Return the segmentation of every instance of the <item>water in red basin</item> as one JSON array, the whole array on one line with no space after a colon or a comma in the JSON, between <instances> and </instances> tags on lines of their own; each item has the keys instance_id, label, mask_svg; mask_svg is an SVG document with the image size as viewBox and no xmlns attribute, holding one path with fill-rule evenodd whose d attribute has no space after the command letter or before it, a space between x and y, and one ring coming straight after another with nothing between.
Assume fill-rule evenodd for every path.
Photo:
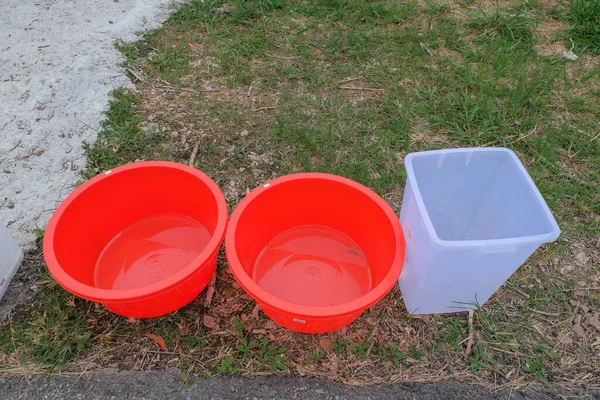
<instances>
[{"instance_id":1,"label":"water in red basin","mask_svg":"<svg viewBox=\"0 0 600 400\"><path fill-rule=\"evenodd\" d=\"M211 235L204 225L190 217L177 214L162 214L148 217L128 226L108 243L98 258L94 275L96 288L119 290L138 288L158 282L174 274L192 262L202 251L211 239Z\"/></svg>"},{"instance_id":2,"label":"water in red basin","mask_svg":"<svg viewBox=\"0 0 600 400\"><path fill-rule=\"evenodd\" d=\"M371 275L366 256L357 244L351 238L339 231L328 227L316 225L308 225L290 229L278 235L269 242L258 258L253 271L253 279L261 287L277 297L296 304L314 306L331 306L345 303L360 297L371 289Z\"/></svg>"}]
</instances>

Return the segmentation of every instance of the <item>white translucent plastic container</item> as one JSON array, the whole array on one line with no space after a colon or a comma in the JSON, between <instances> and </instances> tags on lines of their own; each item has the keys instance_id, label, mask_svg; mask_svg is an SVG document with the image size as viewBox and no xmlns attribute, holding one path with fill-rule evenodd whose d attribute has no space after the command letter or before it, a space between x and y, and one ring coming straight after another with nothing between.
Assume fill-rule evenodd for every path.
<instances>
[{"instance_id":1,"label":"white translucent plastic container","mask_svg":"<svg viewBox=\"0 0 600 400\"><path fill-rule=\"evenodd\" d=\"M406 257L399 283L407 310L415 314L447 313L472 309L484 303L542 243L552 242L558 237L560 230L547 205L520 161L512 151L504 148L476 148L432 151L409 154L405 160L407 178L400 218L406 238Z\"/></svg>"},{"instance_id":2,"label":"white translucent plastic container","mask_svg":"<svg viewBox=\"0 0 600 400\"><path fill-rule=\"evenodd\" d=\"M0 223L0 300L4 296L9 284L18 268L23 258L23 253L14 240L6 228Z\"/></svg>"}]
</instances>

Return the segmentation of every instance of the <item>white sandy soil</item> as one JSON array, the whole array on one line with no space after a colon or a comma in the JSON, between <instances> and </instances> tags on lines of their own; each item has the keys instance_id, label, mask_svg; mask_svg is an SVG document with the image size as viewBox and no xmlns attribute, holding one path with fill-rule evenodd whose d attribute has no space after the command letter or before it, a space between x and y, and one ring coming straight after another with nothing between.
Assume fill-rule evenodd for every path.
<instances>
[{"instance_id":1,"label":"white sandy soil","mask_svg":"<svg viewBox=\"0 0 600 400\"><path fill-rule=\"evenodd\" d=\"M21 246L29 248L35 238L32 231L35 227L44 228L56 207L73 189L86 162L82 147L83 142L93 142L107 106L110 92L116 88L131 85L119 64L124 60L114 45L117 40L132 41L138 37L134 33L159 25L173 8L173 0L0 0L0 222L6 226Z\"/></svg>"}]
</instances>

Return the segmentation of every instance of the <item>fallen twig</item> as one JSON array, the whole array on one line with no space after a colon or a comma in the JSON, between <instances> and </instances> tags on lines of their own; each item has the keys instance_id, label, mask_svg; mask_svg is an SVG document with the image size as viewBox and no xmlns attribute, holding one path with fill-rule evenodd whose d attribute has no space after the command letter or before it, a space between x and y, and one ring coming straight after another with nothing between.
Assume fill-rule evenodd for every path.
<instances>
[{"instance_id":1,"label":"fallen twig","mask_svg":"<svg viewBox=\"0 0 600 400\"><path fill-rule=\"evenodd\" d=\"M81 120L75 115L74 114L74 118L79 122L88 128L94 130L92 131L98 132L98 129L93 128L93 127Z\"/></svg>"},{"instance_id":2,"label":"fallen twig","mask_svg":"<svg viewBox=\"0 0 600 400\"><path fill-rule=\"evenodd\" d=\"M215 292L215 288L217 271L215 270L207 288L206 299L205 297L204 307L209 307L211 306L213 297Z\"/></svg>"},{"instance_id":3,"label":"fallen twig","mask_svg":"<svg viewBox=\"0 0 600 400\"><path fill-rule=\"evenodd\" d=\"M432 52L421 42L419 42L420 47L421 47L426 51L429 56L433 56Z\"/></svg>"},{"instance_id":4,"label":"fallen twig","mask_svg":"<svg viewBox=\"0 0 600 400\"><path fill-rule=\"evenodd\" d=\"M259 319L259 315L260 307L258 303L257 303L254 308L251 314L254 319L257 320Z\"/></svg>"},{"instance_id":5,"label":"fallen twig","mask_svg":"<svg viewBox=\"0 0 600 400\"><path fill-rule=\"evenodd\" d=\"M188 88L178 88L170 86L155 86L156 89L175 92L178 91L185 91L199 94L200 93L214 93L223 92L227 90L225 89L203 89L199 90Z\"/></svg>"},{"instance_id":6,"label":"fallen twig","mask_svg":"<svg viewBox=\"0 0 600 400\"><path fill-rule=\"evenodd\" d=\"M279 59L286 60L296 60L301 59L301 56L295 56L287 57L274 55L270 54L266 54L267 56Z\"/></svg>"},{"instance_id":7,"label":"fallen twig","mask_svg":"<svg viewBox=\"0 0 600 400\"><path fill-rule=\"evenodd\" d=\"M511 143L514 144L522 140L536 132L537 128L537 123L532 130L525 135L518 138Z\"/></svg>"},{"instance_id":8,"label":"fallen twig","mask_svg":"<svg viewBox=\"0 0 600 400\"><path fill-rule=\"evenodd\" d=\"M517 293L518 293L527 299L529 299L529 295L528 295L522 291L518 289L515 289Z\"/></svg>"},{"instance_id":9,"label":"fallen twig","mask_svg":"<svg viewBox=\"0 0 600 400\"><path fill-rule=\"evenodd\" d=\"M563 289L560 291L564 292L577 291L594 290L600 290L600 287L586 287L584 288L577 288Z\"/></svg>"},{"instance_id":10,"label":"fallen twig","mask_svg":"<svg viewBox=\"0 0 600 400\"><path fill-rule=\"evenodd\" d=\"M557 317L561 315L559 313L549 312L542 311L534 309L531 309L531 311L537 314L544 315L544 316Z\"/></svg>"},{"instance_id":11,"label":"fallen twig","mask_svg":"<svg viewBox=\"0 0 600 400\"><path fill-rule=\"evenodd\" d=\"M280 106L269 106L267 107L262 107L254 109L251 110L254 112L268 110L275 109L279 107Z\"/></svg>"},{"instance_id":12,"label":"fallen twig","mask_svg":"<svg viewBox=\"0 0 600 400\"><path fill-rule=\"evenodd\" d=\"M200 93L200 91L194 89L186 88L177 88L169 86L156 86L156 88L161 90L176 91L186 91L196 93ZM220 91L222 90L202 90L202 92L209 92Z\"/></svg>"},{"instance_id":13,"label":"fallen twig","mask_svg":"<svg viewBox=\"0 0 600 400\"><path fill-rule=\"evenodd\" d=\"M362 79L362 76L358 76L360 77L348 78L335 82L335 85L345 84L346 83Z\"/></svg>"},{"instance_id":14,"label":"fallen twig","mask_svg":"<svg viewBox=\"0 0 600 400\"><path fill-rule=\"evenodd\" d=\"M138 81L142 82L144 79L144 75L139 73L136 71L132 69L128 68L126 68L126 72L127 72L134 78Z\"/></svg>"},{"instance_id":15,"label":"fallen twig","mask_svg":"<svg viewBox=\"0 0 600 400\"><path fill-rule=\"evenodd\" d=\"M23 140L19 140L16 145L9 150L10 153L12 151L21 145L22 141Z\"/></svg>"},{"instance_id":16,"label":"fallen twig","mask_svg":"<svg viewBox=\"0 0 600 400\"><path fill-rule=\"evenodd\" d=\"M474 310L470 310L468 316L469 331L469 335L466 347L465 353L465 357L468 357L470 354L473 346L474 338Z\"/></svg>"},{"instance_id":17,"label":"fallen twig","mask_svg":"<svg viewBox=\"0 0 600 400\"><path fill-rule=\"evenodd\" d=\"M99 43L101 43L104 41L101 39L99 39L90 34L87 35L94 40Z\"/></svg>"},{"instance_id":18,"label":"fallen twig","mask_svg":"<svg viewBox=\"0 0 600 400\"><path fill-rule=\"evenodd\" d=\"M200 141L198 140L194 146L190 157L188 165L192 167L196 164L195 163L196 158L199 148Z\"/></svg>"},{"instance_id":19,"label":"fallen twig","mask_svg":"<svg viewBox=\"0 0 600 400\"><path fill-rule=\"evenodd\" d=\"M381 92L385 90L386 89L380 88L371 88L359 87L343 86L338 87L341 89L348 90L368 91L372 91Z\"/></svg>"}]
</instances>

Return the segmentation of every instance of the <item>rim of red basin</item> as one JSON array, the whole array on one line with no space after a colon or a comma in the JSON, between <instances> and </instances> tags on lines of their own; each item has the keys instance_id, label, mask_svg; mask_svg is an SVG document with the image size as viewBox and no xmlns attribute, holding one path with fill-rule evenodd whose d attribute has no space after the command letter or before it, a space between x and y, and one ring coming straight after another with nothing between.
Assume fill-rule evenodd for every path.
<instances>
[{"instance_id":1,"label":"rim of red basin","mask_svg":"<svg viewBox=\"0 0 600 400\"><path fill-rule=\"evenodd\" d=\"M274 179L256 188L241 201L232 214L228 226L225 239L226 254L230 268L235 277L244 290L256 300L281 311L300 316L325 318L346 315L363 310L373 305L387 294L396 283L403 266L405 251L405 243L404 234L398 218L388 203L370 189L350 179L326 173L297 173ZM251 203L265 192L278 185L307 179L324 180L343 184L352 188L367 196L383 210L388 218L395 234L396 252L390 270L378 285L362 296L349 302L333 306L313 306L301 305L284 300L270 293L258 285L246 272L242 266L237 253L235 235L236 229L240 219L245 210Z\"/></svg>"},{"instance_id":2,"label":"rim of red basin","mask_svg":"<svg viewBox=\"0 0 600 400\"><path fill-rule=\"evenodd\" d=\"M102 173L87 181L76 189L61 203L52 216L47 226L44 237L43 246L44 257L50 273L59 284L72 293L89 300L101 302L132 301L160 293L176 285L184 280L200 266L210 259L213 254L217 252L223 240L227 224L228 211L226 201L219 187L212 179L202 172L189 166L173 162L163 161L146 161L124 165ZM154 168L179 170L195 177L208 187L214 197L217 204L217 223L212 236L205 248L193 261L176 273L158 282L138 288L119 290L103 289L84 284L73 278L61 267L54 250L55 234L56 228L62 216L72 203L90 187L100 182L130 171L148 168Z\"/></svg>"}]
</instances>

